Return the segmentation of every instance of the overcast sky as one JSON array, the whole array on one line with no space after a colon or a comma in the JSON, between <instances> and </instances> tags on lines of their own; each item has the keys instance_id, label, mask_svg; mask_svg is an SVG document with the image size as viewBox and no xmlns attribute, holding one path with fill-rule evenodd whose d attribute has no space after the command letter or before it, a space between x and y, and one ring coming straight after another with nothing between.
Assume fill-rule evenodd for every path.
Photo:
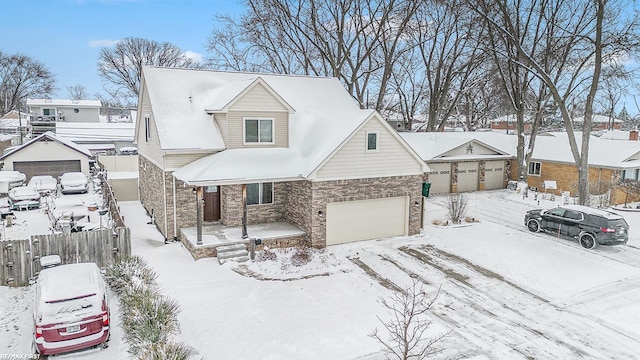
<instances>
[{"instance_id":1,"label":"overcast sky","mask_svg":"<svg viewBox=\"0 0 640 360\"><path fill-rule=\"evenodd\" d=\"M98 92L103 93L102 84L97 74L97 59L101 48L111 46L119 39L126 37L140 37L161 42L166 41L173 43L195 58L206 56L206 41L214 25L214 15L238 12L237 0L8 0L1 3L3 36L0 45L0 50L8 54L23 53L45 64L56 77L58 90L53 97L68 98L67 86L80 84L86 87L91 97Z\"/></svg>"}]
</instances>

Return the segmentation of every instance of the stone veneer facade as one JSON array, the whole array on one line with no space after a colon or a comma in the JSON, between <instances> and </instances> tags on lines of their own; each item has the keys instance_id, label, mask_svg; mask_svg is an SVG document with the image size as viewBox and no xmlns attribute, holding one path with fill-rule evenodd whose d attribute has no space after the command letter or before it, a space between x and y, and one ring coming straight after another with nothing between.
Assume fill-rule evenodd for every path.
<instances>
[{"instance_id":1,"label":"stone veneer facade","mask_svg":"<svg viewBox=\"0 0 640 360\"><path fill-rule=\"evenodd\" d=\"M414 235L420 231L421 223L422 185L423 175L311 182L306 180L274 183L274 204L252 205L247 207L248 224L284 221L291 223L307 233L306 237L269 241L271 246L286 246L305 245L321 248L326 246L326 217L318 215L320 211L326 214L327 203L334 202L363 200L403 196L409 196L410 211L408 229L408 235ZM186 186L180 181L175 181L176 211L175 217L177 226L174 232L173 195L173 178L169 172L165 172L140 155L139 160L141 170L146 174L140 177L140 200L149 214L154 214L157 228L168 239L180 237L180 228L197 226L196 218L195 195L192 187ZM242 222L241 185L228 185L219 187L221 202L221 222L227 226L240 226ZM166 192L166 220L164 214L165 206L162 202Z\"/></svg>"}]
</instances>

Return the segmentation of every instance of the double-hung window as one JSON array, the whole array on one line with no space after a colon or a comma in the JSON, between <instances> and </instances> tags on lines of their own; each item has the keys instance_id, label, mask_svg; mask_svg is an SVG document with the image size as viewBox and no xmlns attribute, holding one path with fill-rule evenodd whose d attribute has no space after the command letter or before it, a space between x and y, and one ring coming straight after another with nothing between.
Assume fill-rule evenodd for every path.
<instances>
[{"instance_id":1,"label":"double-hung window","mask_svg":"<svg viewBox=\"0 0 640 360\"><path fill-rule=\"evenodd\" d=\"M247 205L269 204L273 203L273 183L252 183L252 184L246 184Z\"/></svg>"},{"instance_id":2,"label":"double-hung window","mask_svg":"<svg viewBox=\"0 0 640 360\"><path fill-rule=\"evenodd\" d=\"M262 119L244 118L244 144L274 144L274 119Z\"/></svg>"},{"instance_id":3,"label":"double-hung window","mask_svg":"<svg viewBox=\"0 0 640 360\"><path fill-rule=\"evenodd\" d=\"M539 162L529 162L528 174L531 175L540 175L541 171L541 163Z\"/></svg>"}]
</instances>

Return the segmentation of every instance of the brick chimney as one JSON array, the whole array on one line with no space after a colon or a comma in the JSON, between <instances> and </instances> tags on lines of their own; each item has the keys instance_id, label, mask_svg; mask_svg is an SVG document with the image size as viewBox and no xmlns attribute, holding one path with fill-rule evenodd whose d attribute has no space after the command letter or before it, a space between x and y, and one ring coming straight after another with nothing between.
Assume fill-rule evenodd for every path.
<instances>
[{"instance_id":1,"label":"brick chimney","mask_svg":"<svg viewBox=\"0 0 640 360\"><path fill-rule=\"evenodd\" d=\"M638 136L639 132L637 129L634 129L629 131L629 140L637 141L638 140Z\"/></svg>"}]
</instances>

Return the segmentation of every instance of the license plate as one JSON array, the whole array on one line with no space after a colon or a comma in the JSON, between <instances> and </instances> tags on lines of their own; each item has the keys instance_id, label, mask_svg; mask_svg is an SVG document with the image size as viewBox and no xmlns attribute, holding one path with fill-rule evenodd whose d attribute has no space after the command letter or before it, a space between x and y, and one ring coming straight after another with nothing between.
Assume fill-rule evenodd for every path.
<instances>
[{"instance_id":1,"label":"license plate","mask_svg":"<svg viewBox=\"0 0 640 360\"><path fill-rule=\"evenodd\" d=\"M66 332L68 333L72 333L79 332L80 330L80 325L73 325L75 326L70 326L66 328Z\"/></svg>"}]
</instances>

